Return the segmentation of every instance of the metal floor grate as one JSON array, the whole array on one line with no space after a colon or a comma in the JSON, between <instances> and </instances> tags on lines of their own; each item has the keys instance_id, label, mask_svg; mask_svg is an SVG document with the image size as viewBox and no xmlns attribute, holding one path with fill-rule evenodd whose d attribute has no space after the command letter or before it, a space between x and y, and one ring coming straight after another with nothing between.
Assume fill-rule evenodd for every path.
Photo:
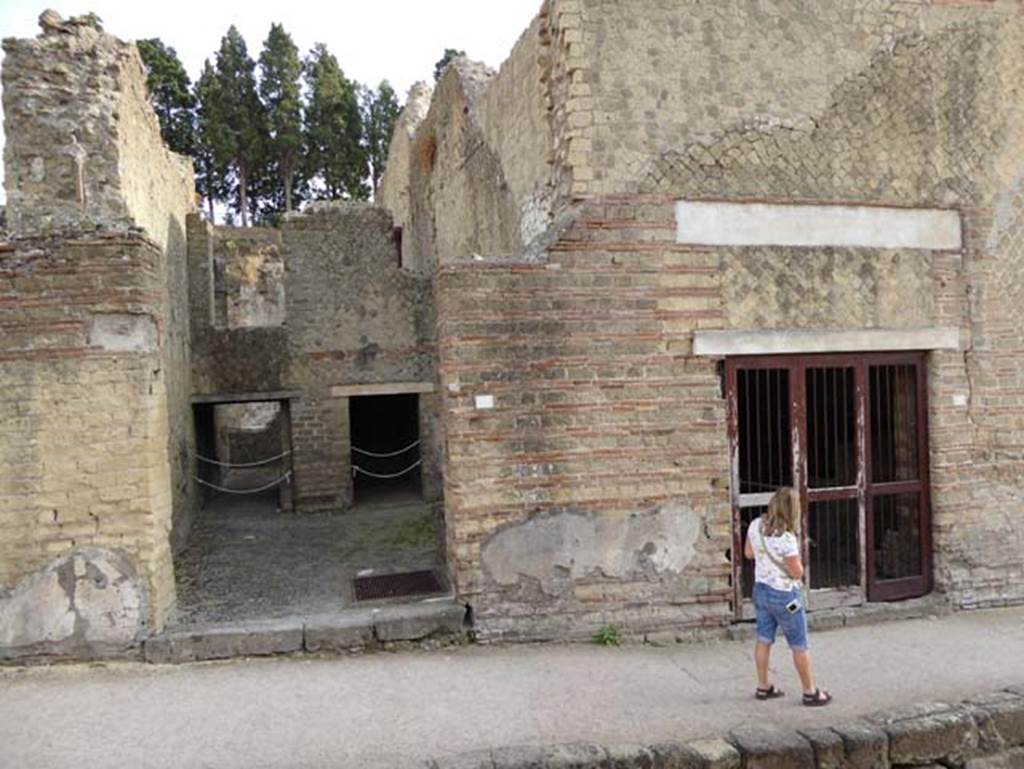
<instances>
[{"instance_id":1,"label":"metal floor grate","mask_svg":"<svg viewBox=\"0 0 1024 769\"><path fill-rule=\"evenodd\" d=\"M437 593L443 592L443 587L436 573L428 570L374 576L358 577L353 580L355 600L360 601L389 598L413 595Z\"/></svg>"}]
</instances>

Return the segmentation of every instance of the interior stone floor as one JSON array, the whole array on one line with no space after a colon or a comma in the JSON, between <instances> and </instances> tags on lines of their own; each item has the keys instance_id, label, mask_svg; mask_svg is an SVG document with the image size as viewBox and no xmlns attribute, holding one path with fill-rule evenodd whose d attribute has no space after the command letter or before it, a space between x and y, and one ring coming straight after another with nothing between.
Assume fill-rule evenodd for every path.
<instances>
[{"instance_id":1,"label":"interior stone floor","mask_svg":"<svg viewBox=\"0 0 1024 769\"><path fill-rule=\"evenodd\" d=\"M353 579L368 573L381 574L440 568L438 513L413 495L379 496L344 513L280 513L276 511L277 495L273 491L251 496L212 495L194 529L190 543L175 560L178 601L170 625L180 625L267 619L336 612L354 606ZM390 602L359 602L360 607Z\"/></svg>"}]
</instances>

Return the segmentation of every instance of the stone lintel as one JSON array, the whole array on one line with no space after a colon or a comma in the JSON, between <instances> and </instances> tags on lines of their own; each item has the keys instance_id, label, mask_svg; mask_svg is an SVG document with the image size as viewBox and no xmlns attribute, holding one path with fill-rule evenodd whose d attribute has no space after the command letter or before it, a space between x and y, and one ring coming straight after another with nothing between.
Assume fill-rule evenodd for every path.
<instances>
[{"instance_id":1,"label":"stone lintel","mask_svg":"<svg viewBox=\"0 0 1024 769\"><path fill-rule=\"evenodd\" d=\"M191 399L191 404L227 404L272 401L279 401L299 399L302 394L300 390L287 390L283 391L251 392L218 394L194 395Z\"/></svg>"},{"instance_id":2,"label":"stone lintel","mask_svg":"<svg viewBox=\"0 0 1024 769\"><path fill-rule=\"evenodd\" d=\"M694 332L693 349L694 355L715 357L749 355L908 351L915 350L960 350L960 331L954 327L932 327L934 328L827 330L800 330L778 329L754 330L711 330Z\"/></svg>"},{"instance_id":3,"label":"stone lintel","mask_svg":"<svg viewBox=\"0 0 1024 769\"><path fill-rule=\"evenodd\" d=\"M336 398L381 395L416 394L429 393L435 392L435 384L431 382L410 382L404 383L365 384L359 385L338 385L332 386L330 392L331 396Z\"/></svg>"}]
</instances>

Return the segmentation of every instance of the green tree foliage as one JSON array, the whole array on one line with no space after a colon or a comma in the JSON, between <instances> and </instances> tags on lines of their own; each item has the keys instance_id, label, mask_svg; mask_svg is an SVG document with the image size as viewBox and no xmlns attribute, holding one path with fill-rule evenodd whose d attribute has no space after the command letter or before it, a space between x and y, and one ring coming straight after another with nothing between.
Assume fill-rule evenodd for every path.
<instances>
[{"instance_id":1,"label":"green tree foliage","mask_svg":"<svg viewBox=\"0 0 1024 769\"><path fill-rule=\"evenodd\" d=\"M363 89L362 100L364 137L373 197L377 196L380 180L385 169L392 134L401 108L394 91L388 81L384 79L375 91L371 89Z\"/></svg>"},{"instance_id":2,"label":"green tree foliage","mask_svg":"<svg viewBox=\"0 0 1024 769\"><path fill-rule=\"evenodd\" d=\"M466 56L465 51L450 48L446 48L442 57L435 65L434 70L434 76L435 82L439 81L446 67L450 64L453 59Z\"/></svg>"},{"instance_id":3,"label":"green tree foliage","mask_svg":"<svg viewBox=\"0 0 1024 769\"><path fill-rule=\"evenodd\" d=\"M147 72L147 85L151 101L160 123L162 139L172 151L185 155L192 155L196 147L195 111L196 101L191 90L191 82L174 48L167 46L158 38L137 41L137 46Z\"/></svg>"},{"instance_id":4,"label":"green tree foliage","mask_svg":"<svg viewBox=\"0 0 1024 769\"><path fill-rule=\"evenodd\" d=\"M305 60L305 74L307 101L305 126L306 140L306 167L313 184L313 194L320 199L347 198L364 200L368 196L366 152L362 140L362 123L358 95L358 85L345 77L335 57L321 44L317 44Z\"/></svg>"},{"instance_id":5,"label":"green tree foliage","mask_svg":"<svg viewBox=\"0 0 1024 769\"><path fill-rule=\"evenodd\" d=\"M226 165L219 163L213 148L226 146L228 139L223 135L226 129L220 114L220 85L214 68L207 58L202 72L195 84L194 92L196 104L196 143L192 154L196 176L196 188L206 201L209 221L214 222L214 203L228 198L230 172Z\"/></svg>"},{"instance_id":6,"label":"green tree foliage","mask_svg":"<svg viewBox=\"0 0 1024 769\"><path fill-rule=\"evenodd\" d=\"M233 24L222 40L216 56L217 106L215 117L221 124L220 129L215 132L216 142L211 148L217 165L229 167L235 178L236 208L243 226L248 225L250 212L258 209L258 200L249 198L250 185L261 170L266 143L266 117L258 95L255 74L255 63L248 54L245 41Z\"/></svg>"},{"instance_id":7,"label":"green tree foliage","mask_svg":"<svg viewBox=\"0 0 1024 769\"><path fill-rule=\"evenodd\" d=\"M281 24L272 24L259 61L261 74L259 93L267 115L268 127L267 144L268 156L273 166L272 178L279 183L283 196L284 209L287 213L293 209L293 188L296 174L302 161L303 148L302 100L300 81L302 66L296 45Z\"/></svg>"}]
</instances>

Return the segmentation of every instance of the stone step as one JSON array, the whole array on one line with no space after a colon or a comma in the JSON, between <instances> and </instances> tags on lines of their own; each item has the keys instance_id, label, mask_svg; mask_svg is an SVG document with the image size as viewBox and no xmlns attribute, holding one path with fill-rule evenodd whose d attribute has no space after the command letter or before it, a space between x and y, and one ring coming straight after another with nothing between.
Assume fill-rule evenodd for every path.
<instances>
[{"instance_id":1,"label":"stone step","mask_svg":"<svg viewBox=\"0 0 1024 769\"><path fill-rule=\"evenodd\" d=\"M381 607L352 609L327 614L287 617L279 619L185 625L170 628L145 640L143 647L144 658L150 663L175 663L249 656L259 656L302 652L350 652L401 642L417 642L433 639L463 640L466 636L465 607L448 598L409 604L398 604Z\"/></svg>"}]
</instances>

